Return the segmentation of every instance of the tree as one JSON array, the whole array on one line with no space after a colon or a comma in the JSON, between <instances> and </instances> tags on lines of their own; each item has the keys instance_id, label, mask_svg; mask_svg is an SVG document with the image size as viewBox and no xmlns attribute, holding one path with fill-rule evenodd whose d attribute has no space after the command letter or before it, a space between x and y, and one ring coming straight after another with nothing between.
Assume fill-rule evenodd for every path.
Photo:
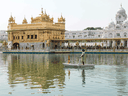
<instances>
[{"instance_id":1,"label":"tree","mask_svg":"<svg viewBox=\"0 0 128 96\"><path fill-rule=\"evenodd\" d=\"M103 28L99 27L94 27L96 28L92 27L88 27L85 29L83 30L103 30Z\"/></svg>"},{"instance_id":2,"label":"tree","mask_svg":"<svg viewBox=\"0 0 128 96\"><path fill-rule=\"evenodd\" d=\"M93 27L87 27L87 28L83 30L95 30L95 28Z\"/></svg>"}]
</instances>

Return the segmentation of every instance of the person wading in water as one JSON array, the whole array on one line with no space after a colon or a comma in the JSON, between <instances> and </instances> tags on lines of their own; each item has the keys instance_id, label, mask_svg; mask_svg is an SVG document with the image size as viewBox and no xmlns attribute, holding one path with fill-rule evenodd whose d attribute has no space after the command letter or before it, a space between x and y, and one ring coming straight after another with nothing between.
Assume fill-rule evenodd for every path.
<instances>
[{"instance_id":1,"label":"person wading in water","mask_svg":"<svg viewBox=\"0 0 128 96\"><path fill-rule=\"evenodd\" d=\"M86 50L82 49L82 53L80 57L83 65L84 65L84 59L85 51Z\"/></svg>"}]
</instances>

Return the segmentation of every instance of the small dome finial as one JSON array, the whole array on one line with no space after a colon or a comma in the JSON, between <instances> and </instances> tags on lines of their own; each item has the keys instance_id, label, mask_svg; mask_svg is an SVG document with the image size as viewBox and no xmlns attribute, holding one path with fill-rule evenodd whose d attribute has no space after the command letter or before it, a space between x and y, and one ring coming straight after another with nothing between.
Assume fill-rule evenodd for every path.
<instances>
[{"instance_id":1,"label":"small dome finial","mask_svg":"<svg viewBox=\"0 0 128 96\"><path fill-rule=\"evenodd\" d=\"M120 6L122 7L122 2Z\"/></svg>"},{"instance_id":2,"label":"small dome finial","mask_svg":"<svg viewBox=\"0 0 128 96\"><path fill-rule=\"evenodd\" d=\"M41 12L43 15L43 8L41 8Z\"/></svg>"},{"instance_id":3,"label":"small dome finial","mask_svg":"<svg viewBox=\"0 0 128 96\"><path fill-rule=\"evenodd\" d=\"M12 11L10 16L11 18L12 16Z\"/></svg>"},{"instance_id":4,"label":"small dome finial","mask_svg":"<svg viewBox=\"0 0 128 96\"><path fill-rule=\"evenodd\" d=\"M62 14L61 12L61 16L62 18Z\"/></svg>"}]
</instances>

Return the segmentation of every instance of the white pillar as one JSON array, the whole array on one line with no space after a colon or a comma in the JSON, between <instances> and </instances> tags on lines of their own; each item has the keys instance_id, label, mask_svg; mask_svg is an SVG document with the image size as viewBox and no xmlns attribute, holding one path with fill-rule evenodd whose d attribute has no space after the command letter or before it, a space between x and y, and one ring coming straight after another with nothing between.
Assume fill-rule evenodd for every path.
<instances>
[{"instance_id":1,"label":"white pillar","mask_svg":"<svg viewBox=\"0 0 128 96\"><path fill-rule=\"evenodd\" d=\"M8 41L8 48L10 51L13 46L12 41Z\"/></svg>"},{"instance_id":2,"label":"white pillar","mask_svg":"<svg viewBox=\"0 0 128 96\"><path fill-rule=\"evenodd\" d=\"M105 41L106 48L106 50L108 46L107 45L107 41Z\"/></svg>"},{"instance_id":3,"label":"white pillar","mask_svg":"<svg viewBox=\"0 0 128 96\"><path fill-rule=\"evenodd\" d=\"M116 43L115 40L113 40L112 47L114 47Z\"/></svg>"},{"instance_id":4,"label":"white pillar","mask_svg":"<svg viewBox=\"0 0 128 96\"><path fill-rule=\"evenodd\" d=\"M107 47L109 47L111 42L110 40L107 40Z\"/></svg>"}]
</instances>

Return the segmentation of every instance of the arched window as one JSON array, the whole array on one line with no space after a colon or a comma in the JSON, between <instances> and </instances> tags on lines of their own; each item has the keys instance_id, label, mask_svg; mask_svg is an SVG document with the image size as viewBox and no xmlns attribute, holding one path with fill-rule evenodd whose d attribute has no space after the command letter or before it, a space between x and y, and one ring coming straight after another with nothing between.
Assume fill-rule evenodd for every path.
<instances>
[{"instance_id":1,"label":"arched window","mask_svg":"<svg viewBox=\"0 0 128 96\"><path fill-rule=\"evenodd\" d=\"M124 36L125 37L127 37L127 33L125 31Z\"/></svg>"},{"instance_id":2,"label":"arched window","mask_svg":"<svg viewBox=\"0 0 128 96\"><path fill-rule=\"evenodd\" d=\"M79 35L77 36L81 38L82 36L83 35Z\"/></svg>"},{"instance_id":3,"label":"arched window","mask_svg":"<svg viewBox=\"0 0 128 96\"><path fill-rule=\"evenodd\" d=\"M116 33L117 36L120 36L120 33Z\"/></svg>"},{"instance_id":4,"label":"arched window","mask_svg":"<svg viewBox=\"0 0 128 96\"><path fill-rule=\"evenodd\" d=\"M109 37L112 37L113 36L112 33L109 33Z\"/></svg>"},{"instance_id":5,"label":"arched window","mask_svg":"<svg viewBox=\"0 0 128 96\"><path fill-rule=\"evenodd\" d=\"M116 26L116 28L121 28L118 26Z\"/></svg>"}]
</instances>

